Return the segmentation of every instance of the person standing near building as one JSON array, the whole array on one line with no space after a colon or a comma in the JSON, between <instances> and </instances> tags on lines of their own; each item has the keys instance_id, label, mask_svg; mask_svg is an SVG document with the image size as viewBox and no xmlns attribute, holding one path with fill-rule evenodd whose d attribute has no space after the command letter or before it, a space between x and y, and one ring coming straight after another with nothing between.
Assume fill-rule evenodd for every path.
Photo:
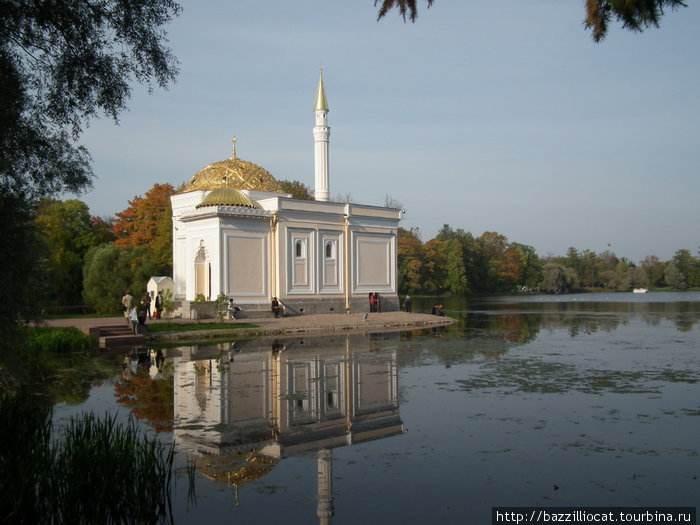
<instances>
[{"instance_id":1,"label":"person standing near building","mask_svg":"<svg viewBox=\"0 0 700 525\"><path fill-rule=\"evenodd\" d=\"M155 304L156 319L161 319L161 312L163 308L163 303L162 292L159 291L157 297L156 295Z\"/></svg>"},{"instance_id":2,"label":"person standing near building","mask_svg":"<svg viewBox=\"0 0 700 525\"><path fill-rule=\"evenodd\" d=\"M151 297L150 292L147 291L144 296L143 303L145 310L145 316L149 318L150 319L152 319L151 310Z\"/></svg>"},{"instance_id":3,"label":"person standing near building","mask_svg":"<svg viewBox=\"0 0 700 525\"><path fill-rule=\"evenodd\" d=\"M127 326L130 324L130 320L131 310L133 306L133 297L128 290L127 290L122 298L123 311Z\"/></svg>"},{"instance_id":4,"label":"person standing near building","mask_svg":"<svg viewBox=\"0 0 700 525\"><path fill-rule=\"evenodd\" d=\"M277 298L278 297L273 297L271 305L272 311L274 315L275 319L279 317L280 308L280 304Z\"/></svg>"},{"instance_id":5,"label":"person standing near building","mask_svg":"<svg viewBox=\"0 0 700 525\"><path fill-rule=\"evenodd\" d=\"M411 309L412 301L410 294L408 292L404 300L404 306L407 313L411 313Z\"/></svg>"}]
</instances>

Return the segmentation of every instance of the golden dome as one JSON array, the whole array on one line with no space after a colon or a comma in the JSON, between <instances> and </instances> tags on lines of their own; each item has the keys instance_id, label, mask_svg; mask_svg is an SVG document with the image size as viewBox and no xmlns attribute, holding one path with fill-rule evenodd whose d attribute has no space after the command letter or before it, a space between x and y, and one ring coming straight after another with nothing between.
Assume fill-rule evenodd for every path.
<instances>
[{"instance_id":1,"label":"golden dome","mask_svg":"<svg viewBox=\"0 0 700 525\"><path fill-rule=\"evenodd\" d=\"M233 157L228 159L211 164L196 173L182 189L182 193L198 190L212 190L225 187L243 190L253 190L282 193L282 191L278 182L269 172L260 166L244 160Z\"/></svg>"},{"instance_id":2,"label":"golden dome","mask_svg":"<svg viewBox=\"0 0 700 525\"><path fill-rule=\"evenodd\" d=\"M201 203L196 206L196 208L211 206L239 206L253 208L259 208L259 206L255 203L246 195L237 189L230 187L219 187L205 196Z\"/></svg>"}]
</instances>

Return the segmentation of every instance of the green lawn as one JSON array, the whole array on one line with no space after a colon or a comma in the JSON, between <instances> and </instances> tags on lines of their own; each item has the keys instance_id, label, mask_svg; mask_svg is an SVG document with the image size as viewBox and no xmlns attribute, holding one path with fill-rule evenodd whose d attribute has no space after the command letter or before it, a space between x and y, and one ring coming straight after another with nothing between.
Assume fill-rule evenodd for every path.
<instances>
[{"instance_id":1,"label":"green lawn","mask_svg":"<svg viewBox=\"0 0 700 525\"><path fill-rule=\"evenodd\" d=\"M147 324L147 328L150 333L161 332L180 332L199 331L222 330L233 330L247 328L256 328L257 325L246 323L227 323L209 322L207 323L167 323Z\"/></svg>"}]
</instances>

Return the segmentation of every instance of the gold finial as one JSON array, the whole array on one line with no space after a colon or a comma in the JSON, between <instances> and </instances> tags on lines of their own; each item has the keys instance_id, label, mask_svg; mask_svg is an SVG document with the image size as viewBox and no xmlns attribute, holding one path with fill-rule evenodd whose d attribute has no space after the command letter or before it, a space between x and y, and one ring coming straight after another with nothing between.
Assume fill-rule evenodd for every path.
<instances>
[{"instance_id":1,"label":"gold finial","mask_svg":"<svg viewBox=\"0 0 700 525\"><path fill-rule=\"evenodd\" d=\"M322 72L322 66L320 66L320 73L314 111L329 111L324 87L323 83Z\"/></svg>"},{"instance_id":2,"label":"gold finial","mask_svg":"<svg viewBox=\"0 0 700 525\"><path fill-rule=\"evenodd\" d=\"M232 150L232 158L235 159L236 157L236 137L234 136L232 140L233 147Z\"/></svg>"}]
</instances>

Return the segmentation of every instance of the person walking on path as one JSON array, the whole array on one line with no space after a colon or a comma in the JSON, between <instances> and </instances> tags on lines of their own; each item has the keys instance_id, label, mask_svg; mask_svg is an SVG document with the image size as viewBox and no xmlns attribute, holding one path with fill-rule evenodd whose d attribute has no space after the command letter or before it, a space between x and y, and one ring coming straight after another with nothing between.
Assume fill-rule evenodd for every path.
<instances>
[{"instance_id":1,"label":"person walking on path","mask_svg":"<svg viewBox=\"0 0 700 525\"><path fill-rule=\"evenodd\" d=\"M131 308L130 312L130 316L132 327L132 331L133 335L136 335L140 333L140 329L137 309L135 306Z\"/></svg>"},{"instance_id":2,"label":"person walking on path","mask_svg":"<svg viewBox=\"0 0 700 525\"><path fill-rule=\"evenodd\" d=\"M127 290L122 298L123 311L127 326L130 324L130 320L131 310L133 306L133 297L128 290Z\"/></svg>"}]
</instances>

